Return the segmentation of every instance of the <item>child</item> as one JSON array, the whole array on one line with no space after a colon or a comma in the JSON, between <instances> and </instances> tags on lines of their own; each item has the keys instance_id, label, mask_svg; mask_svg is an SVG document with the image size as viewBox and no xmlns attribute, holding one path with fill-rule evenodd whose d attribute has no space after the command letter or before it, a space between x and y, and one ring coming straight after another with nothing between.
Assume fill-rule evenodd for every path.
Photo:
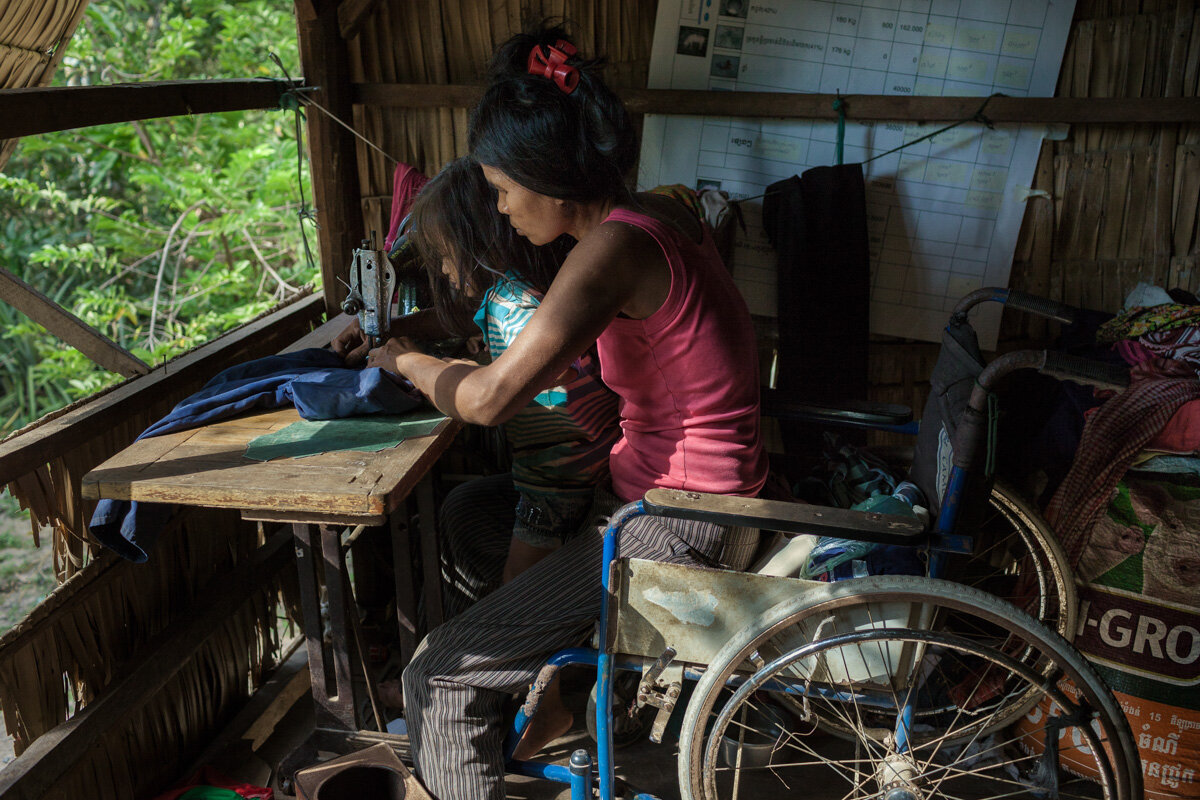
<instances>
[{"instance_id":1,"label":"child","mask_svg":"<svg viewBox=\"0 0 1200 800\"><path fill-rule=\"evenodd\" d=\"M587 523L596 486L609 480L608 453L619 437L616 396L601 383L594 353L588 352L502 427L512 452L512 474L479 478L455 488L447 497L439 513L448 570L445 600L448 619L556 549ZM445 334L466 336L482 330L490 359L498 358L515 339L540 303L561 262L562 248L532 246L491 208L491 192L478 166L464 158L451 162L423 188L411 206L407 236L421 256L431 280L437 321ZM392 333L409 333L400 319ZM507 523L503 533L496 526Z\"/></svg>"}]
</instances>

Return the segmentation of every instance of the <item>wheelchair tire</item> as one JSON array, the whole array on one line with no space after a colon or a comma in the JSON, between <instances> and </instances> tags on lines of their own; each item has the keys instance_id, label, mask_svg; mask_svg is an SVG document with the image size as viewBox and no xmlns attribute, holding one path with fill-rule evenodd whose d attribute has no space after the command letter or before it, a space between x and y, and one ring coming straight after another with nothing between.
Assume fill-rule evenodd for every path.
<instances>
[{"instance_id":1,"label":"wheelchair tire","mask_svg":"<svg viewBox=\"0 0 1200 800\"><path fill-rule=\"evenodd\" d=\"M640 672L617 671L614 677L612 692L612 739L614 748L624 748L647 738L656 714L656 709L650 706L634 709L633 704L641 678ZM598 740L596 721L596 702L597 690L593 685L588 701L586 715L586 726L589 735L594 742Z\"/></svg>"},{"instance_id":2,"label":"wheelchair tire","mask_svg":"<svg viewBox=\"0 0 1200 800\"><path fill-rule=\"evenodd\" d=\"M1074 638L1078 607L1078 596L1073 572L1051 528L1034 506L1015 488L1001 480L994 480L990 494L987 510L981 514L977 530L964 532L976 536L976 551L968 556L951 556L945 577L1007 600L1069 641ZM868 449L898 473L908 473L912 460L912 447L878 447Z\"/></svg>"},{"instance_id":3,"label":"wheelchair tire","mask_svg":"<svg viewBox=\"0 0 1200 800\"><path fill-rule=\"evenodd\" d=\"M684 717L680 741L679 780L683 800L717 800L745 792L752 796L818 783L842 784L844 795L886 798L1005 796L1059 789L1069 796L1097 796L1113 800L1141 798L1141 764L1129 726L1117 702L1090 664L1061 637L1005 601L983 592L951 582L911 576L880 576L823 584L764 613L762 626L727 642L699 681ZM1081 742L1099 778L1083 778L1052 769L1062 739ZM1040 715L1038 703L1048 698L1074 714ZM912 711L907 728L900 732L897 707L907 700ZM1051 744L1049 755L1031 755L1030 736ZM1022 734L1011 735L1007 729L1024 717ZM905 735L907 747L896 744Z\"/></svg>"},{"instance_id":4,"label":"wheelchair tire","mask_svg":"<svg viewBox=\"0 0 1200 800\"><path fill-rule=\"evenodd\" d=\"M1073 639L1077 620L1078 598L1073 572L1052 530L1034 507L1009 485L998 481L992 487L988 509L981 519L974 553L968 556L950 556L946 577L957 582L986 592L1013 604L1069 641Z\"/></svg>"}]
</instances>

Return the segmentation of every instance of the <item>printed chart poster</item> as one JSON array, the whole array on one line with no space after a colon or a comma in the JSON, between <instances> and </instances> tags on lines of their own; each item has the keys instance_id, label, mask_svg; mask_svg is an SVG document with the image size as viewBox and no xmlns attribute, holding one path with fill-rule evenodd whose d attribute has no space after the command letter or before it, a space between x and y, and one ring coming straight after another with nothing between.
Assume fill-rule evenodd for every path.
<instances>
[{"instance_id":1,"label":"printed chart poster","mask_svg":"<svg viewBox=\"0 0 1200 800\"><path fill-rule=\"evenodd\" d=\"M979 96L981 105L989 95L1053 96L1074 6L1073 0L868 0L864 2L826 2L822 0L659 0L650 72L649 88L803 92L854 95ZM1007 285L1015 245L1045 126L962 124L927 140L915 141L949 124L854 123L851 99L844 138L844 162L864 164L871 260L871 329L876 333L937 341L955 302L978 287ZM761 226L762 195L769 185L813 167L836 164L837 124L821 121L646 116L638 182L642 189L669 183L718 187L742 203L748 232L737 241L732 269L754 315L775 316L775 255ZM984 349L995 348L1000 307L988 303L974 322Z\"/></svg>"}]
</instances>

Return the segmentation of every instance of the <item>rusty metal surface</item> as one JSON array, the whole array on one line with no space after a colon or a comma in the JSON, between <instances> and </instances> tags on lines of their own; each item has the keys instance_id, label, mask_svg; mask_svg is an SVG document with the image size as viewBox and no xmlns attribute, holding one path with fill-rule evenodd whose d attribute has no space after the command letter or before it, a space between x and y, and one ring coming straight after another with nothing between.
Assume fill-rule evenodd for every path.
<instances>
[{"instance_id":1,"label":"rusty metal surface","mask_svg":"<svg viewBox=\"0 0 1200 800\"><path fill-rule=\"evenodd\" d=\"M616 592L616 652L657 659L669 646L677 651L676 662L707 664L726 642L748 627L757 625L762 613L781 602L820 584L813 581L767 576L750 573L697 568L632 559L620 562Z\"/></svg>"}]
</instances>

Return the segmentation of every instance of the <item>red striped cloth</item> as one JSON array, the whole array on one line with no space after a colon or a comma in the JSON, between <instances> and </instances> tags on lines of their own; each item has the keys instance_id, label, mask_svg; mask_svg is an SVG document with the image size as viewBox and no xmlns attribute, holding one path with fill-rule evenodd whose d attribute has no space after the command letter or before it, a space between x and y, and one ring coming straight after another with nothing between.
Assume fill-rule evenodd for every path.
<instances>
[{"instance_id":1,"label":"red striped cloth","mask_svg":"<svg viewBox=\"0 0 1200 800\"><path fill-rule=\"evenodd\" d=\"M1152 376L1135 369L1132 383L1125 391L1106 401L1085 423L1080 444L1071 468L1046 509L1046 518L1056 533L1072 566L1077 565L1093 525L1110 502L1117 485L1136 455L1160 431L1183 404L1200 397L1200 382L1194 376L1187 378Z\"/></svg>"}]
</instances>

